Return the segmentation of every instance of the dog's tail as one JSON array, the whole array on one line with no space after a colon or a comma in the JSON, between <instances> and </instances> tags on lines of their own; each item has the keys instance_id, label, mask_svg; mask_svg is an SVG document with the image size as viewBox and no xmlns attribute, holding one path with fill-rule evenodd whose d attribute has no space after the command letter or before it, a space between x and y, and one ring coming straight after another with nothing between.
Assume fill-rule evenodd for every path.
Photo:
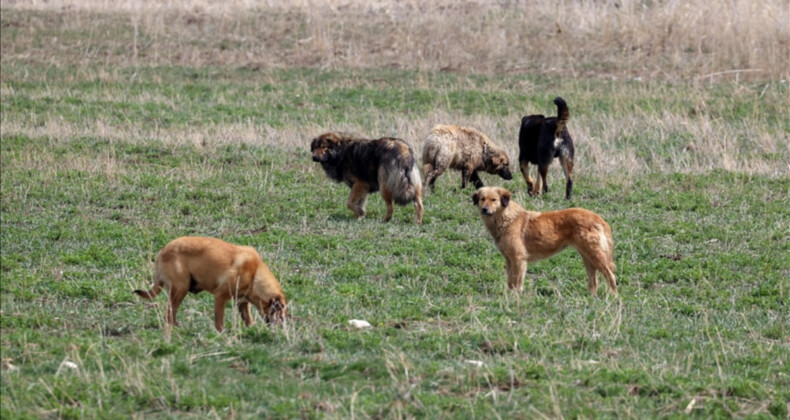
<instances>
[{"instance_id":1,"label":"dog's tail","mask_svg":"<svg viewBox=\"0 0 790 420\"><path fill-rule=\"evenodd\" d=\"M557 107L557 124L555 133L555 137L560 137L562 132L566 125L569 119L569 111L566 102L560 97L555 97L554 102Z\"/></svg>"},{"instance_id":2,"label":"dog's tail","mask_svg":"<svg viewBox=\"0 0 790 420\"><path fill-rule=\"evenodd\" d=\"M157 280L154 284L151 290L147 291L141 290L139 289L134 291L135 294L145 299L149 300L154 298L161 292L162 288L161 284Z\"/></svg>"},{"instance_id":3,"label":"dog's tail","mask_svg":"<svg viewBox=\"0 0 790 420\"><path fill-rule=\"evenodd\" d=\"M609 268L612 272L616 272L616 266L614 260L614 247L612 231L610 226L607 222L603 226L603 230L607 247L607 256Z\"/></svg>"},{"instance_id":4,"label":"dog's tail","mask_svg":"<svg viewBox=\"0 0 790 420\"><path fill-rule=\"evenodd\" d=\"M383 182L392 193L393 200L399 205L405 205L415 201L422 193L422 182L420 174L416 164L413 151L405 142L399 141L397 144L397 154L391 159L385 159L382 164L383 174Z\"/></svg>"}]
</instances>

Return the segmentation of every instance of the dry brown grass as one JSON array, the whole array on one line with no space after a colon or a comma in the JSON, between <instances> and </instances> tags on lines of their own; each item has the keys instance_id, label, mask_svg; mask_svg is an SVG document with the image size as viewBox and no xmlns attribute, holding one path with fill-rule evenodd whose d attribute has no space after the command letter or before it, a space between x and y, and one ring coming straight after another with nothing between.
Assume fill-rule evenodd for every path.
<instances>
[{"instance_id":1,"label":"dry brown grass","mask_svg":"<svg viewBox=\"0 0 790 420\"><path fill-rule=\"evenodd\" d=\"M701 173L716 169L772 176L790 176L790 164L776 156L790 156L790 144L787 136L777 136L757 128L751 135L748 127L736 129L727 121L706 118L692 119L674 114L660 116L638 115L615 117L594 115L575 115L570 125L577 149L576 172L588 176L624 175L626 179L652 172ZM400 115L375 115L370 126L364 127L349 124L325 125L300 120L280 128L254 122L186 127L182 126L163 128L133 123L115 128L99 120L76 125L54 117L38 127L21 121L7 120L2 124L2 136L16 134L36 138L46 138L55 143L76 138L97 137L114 142L143 143L155 138L171 146L188 145L211 151L229 144L248 144L256 146L274 146L307 153L310 138L329 128L373 135L393 135L405 139L417 151L422 150L423 140L430 127L438 123L460 123L477 128L488 134L515 159L518 155L517 139L519 114L500 117L477 115L461 117L439 110L431 114L417 118ZM43 171L74 167L96 173L116 173L114 156L100 162L38 162L36 166ZM685 144L667 147L679 132L690 139ZM561 169L555 164L550 169L550 179L562 179ZM743 138L749 138L750 149L743 150ZM655 140L647 141L643 138L648 134Z\"/></svg>"},{"instance_id":2,"label":"dry brown grass","mask_svg":"<svg viewBox=\"0 0 790 420\"><path fill-rule=\"evenodd\" d=\"M95 80L125 82L129 76L121 69L141 65L244 67L262 69L303 67L324 69L397 68L496 74L515 73L560 75L575 79L665 79L690 87L682 99L698 112L633 109L628 105L636 99L679 94L680 88L666 93L655 87L601 92L577 82L561 87L572 108L571 127L579 152L577 171L588 174L634 173L654 171L699 172L717 168L776 176L790 174L790 166L781 157L790 156L790 143L783 124L765 124L766 117L752 113L742 122L727 121L704 111L709 82L759 80L778 87L790 77L790 3L785 0L747 1L552 1L546 0L489 2L358 0L212 1L0 0L3 12L0 63L41 68L71 66L76 70L60 82ZM363 126L317 120L306 114L284 121L284 126L272 127L258 121L154 127L132 120L118 126L94 117L75 124L51 114L44 123L33 123L21 112L4 112L0 132L4 136L20 134L57 141L95 135L113 141L137 142L155 138L170 144L192 144L203 148L231 142L278 146L303 150L309 138L325 130L349 130L374 136L392 135L404 138L420 151L425 133L436 123L451 123L477 127L506 148L512 158L517 156L518 121L524 113L554 113L548 98L544 109L514 109L507 115L463 114L448 107L419 115L391 114L373 109ZM3 81L19 78L46 86L19 93L12 84L0 83L0 92L6 99L22 95L31 100L72 97L67 86L51 85L45 73L29 77L13 71L0 75ZM172 98L145 91L131 92L115 87L78 93L85 100L155 103L178 109ZM534 92L535 86L524 80L522 85L499 86L496 77L475 90ZM781 97L782 88L771 88L762 100L788 104L774 107L787 118L790 99ZM605 94L617 107L604 114L590 111L598 95ZM735 86L732 95L749 102L756 92ZM422 89L437 89L430 82L417 83ZM680 137L688 143L665 147ZM356 85L352 77L336 83ZM111 163L95 169L112 172ZM218 101L235 101L230 96ZM466 89L460 85L446 89Z\"/></svg>"},{"instance_id":3,"label":"dry brown grass","mask_svg":"<svg viewBox=\"0 0 790 420\"><path fill-rule=\"evenodd\" d=\"M165 64L194 66L221 65L258 67L380 68L385 67L489 73L537 72L578 77L605 76L676 79L787 79L790 71L790 4L785 0L693 0L687 1L591 0L475 1L313 0L258 1L236 0L125 1L97 0L1 0L3 11L30 10L43 12L24 19L4 21L4 25L23 29L31 36L2 37L2 60L33 60L53 65L86 64Z\"/></svg>"}]
</instances>

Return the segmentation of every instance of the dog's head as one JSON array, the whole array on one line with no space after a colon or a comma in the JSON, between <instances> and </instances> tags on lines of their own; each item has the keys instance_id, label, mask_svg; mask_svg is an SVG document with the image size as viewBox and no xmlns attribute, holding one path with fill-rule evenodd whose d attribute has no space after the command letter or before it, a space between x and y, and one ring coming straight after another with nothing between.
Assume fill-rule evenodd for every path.
<instances>
[{"instance_id":1,"label":"dog's head","mask_svg":"<svg viewBox=\"0 0 790 420\"><path fill-rule=\"evenodd\" d=\"M482 187L475 192L472 196L473 203L478 207L482 216L491 216L508 206L511 198L511 192L506 189L497 187Z\"/></svg>"},{"instance_id":2,"label":"dog's head","mask_svg":"<svg viewBox=\"0 0 790 420\"><path fill-rule=\"evenodd\" d=\"M506 180L512 180L512 174L509 168L509 159L507 153L502 150L498 150L489 155L485 162L486 166L486 173L495 174Z\"/></svg>"},{"instance_id":3,"label":"dog's head","mask_svg":"<svg viewBox=\"0 0 790 420\"><path fill-rule=\"evenodd\" d=\"M342 137L336 133L325 133L313 139L311 143L311 149L313 161L322 163L327 162L335 155L336 151L342 142Z\"/></svg>"},{"instance_id":4,"label":"dog's head","mask_svg":"<svg viewBox=\"0 0 790 420\"><path fill-rule=\"evenodd\" d=\"M282 295L271 298L264 302L262 316L267 323L279 324L285 321L287 314L287 302L285 296Z\"/></svg>"}]
</instances>

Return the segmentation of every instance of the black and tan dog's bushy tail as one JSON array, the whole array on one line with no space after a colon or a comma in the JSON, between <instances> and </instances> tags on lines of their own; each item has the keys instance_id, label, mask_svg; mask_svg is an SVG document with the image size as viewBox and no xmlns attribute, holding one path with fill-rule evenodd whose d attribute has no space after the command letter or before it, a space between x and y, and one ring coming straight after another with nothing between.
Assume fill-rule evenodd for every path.
<instances>
[{"instance_id":1,"label":"black and tan dog's bushy tail","mask_svg":"<svg viewBox=\"0 0 790 420\"><path fill-rule=\"evenodd\" d=\"M415 201L422 193L422 182L419 170L417 166L413 151L405 142L400 142L396 156L392 159L387 159L382 164L382 168L385 172L383 181L388 189L392 192L392 199L399 205L405 205Z\"/></svg>"},{"instance_id":2,"label":"black and tan dog's bushy tail","mask_svg":"<svg viewBox=\"0 0 790 420\"><path fill-rule=\"evenodd\" d=\"M560 97L555 97L554 102L557 107L557 124L556 128L555 137L560 137L562 132L566 125L569 119L569 111L566 102Z\"/></svg>"}]
</instances>

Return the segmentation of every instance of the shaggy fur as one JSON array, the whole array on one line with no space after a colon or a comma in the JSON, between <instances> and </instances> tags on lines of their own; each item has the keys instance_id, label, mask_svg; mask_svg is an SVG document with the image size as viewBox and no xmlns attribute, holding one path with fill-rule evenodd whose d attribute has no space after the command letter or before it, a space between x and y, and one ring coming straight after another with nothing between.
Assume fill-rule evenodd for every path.
<instances>
[{"instance_id":1,"label":"shaggy fur","mask_svg":"<svg viewBox=\"0 0 790 420\"><path fill-rule=\"evenodd\" d=\"M155 261L156 272L152 289L148 291L137 290L133 292L145 299L152 299L158 295L163 288L169 291L169 295L166 322L171 325L178 325L176 314L185 294L206 291L214 295L215 328L221 333L224 326L224 314L226 303L231 299L237 302L239 312L246 326L255 323L250 311L250 304L256 308L261 316L268 322L280 322L285 319L287 302L281 286L254 248L234 245L215 238L197 237L180 237L168 243L158 254Z\"/></svg>"},{"instance_id":2,"label":"shaggy fur","mask_svg":"<svg viewBox=\"0 0 790 420\"><path fill-rule=\"evenodd\" d=\"M382 196L386 204L387 211L384 221L389 221L393 213L393 201L399 205L405 205L411 202L415 202L415 222L421 224L423 211L421 179L412 150L403 140L395 138L383 138L376 140L361 139L348 134L331 132L320 135L311 141L312 160L320 163L326 174L333 180L347 184L351 189L347 205L357 218L363 217L368 194L381 190Z\"/></svg>"},{"instance_id":3,"label":"shaggy fur","mask_svg":"<svg viewBox=\"0 0 790 420\"><path fill-rule=\"evenodd\" d=\"M553 101L557 105L558 117L547 118L542 115L530 115L522 118L519 136L519 162L521 171L527 183L530 195L537 195L548 192L546 177L549 165L555 158L559 158L566 180L566 191L565 198L570 200L572 192L572 174L574 163L574 150L573 141L566 127L569 117L568 107L562 98L558 97ZM528 174L530 162L538 166L539 175L535 183Z\"/></svg>"},{"instance_id":4,"label":"shaggy fur","mask_svg":"<svg viewBox=\"0 0 790 420\"><path fill-rule=\"evenodd\" d=\"M474 204L479 208L483 222L493 238L497 248L506 260L508 287L512 290L523 291L523 282L528 262L549 258L569 246L575 248L582 257L588 279L588 289L595 296L598 286L597 272L600 271L605 277L612 292L617 294L613 253L614 247L611 228L599 215L581 208L573 208L548 212L528 211L516 203L511 201L511 192L503 188L486 187L478 190L472 196Z\"/></svg>"},{"instance_id":5,"label":"shaggy fur","mask_svg":"<svg viewBox=\"0 0 790 420\"><path fill-rule=\"evenodd\" d=\"M461 171L462 180L461 187L465 189L467 184L470 180L477 188L483 187L483 183L478 174L481 170L491 174L496 174L506 180L512 179L507 153L497 145L484 134L472 128L462 127L451 125L436 125L430 132L425 140L423 151L423 170L426 177L424 187L430 186L432 190L436 180L446 169L450 168Z\"/></svg>"}]
</instances>

